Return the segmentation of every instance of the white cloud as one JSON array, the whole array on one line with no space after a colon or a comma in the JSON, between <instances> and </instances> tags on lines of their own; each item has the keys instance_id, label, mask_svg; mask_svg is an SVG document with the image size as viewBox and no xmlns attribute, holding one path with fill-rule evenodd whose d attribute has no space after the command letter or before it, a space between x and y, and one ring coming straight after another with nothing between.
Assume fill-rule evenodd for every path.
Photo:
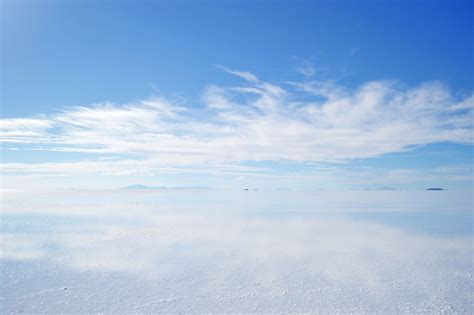
<instances>
[{"instance_id":1,"label":"white cloud","mask_svg":"<svg viewBox=\"0 0 474 315\"><path fill-rule=\"evenodd\" d=\"M35 142L40 143L52 141L54 137L48 134L46 130L53 126L53 122L47 119L31 118L15 118L11 119L0 119L0 141L4 142L25 143L30 143Z\"/></svg>"},{"instance_id":2,"label":"white cloud","mask_svg":"<svg viewBox=\"0 0 474 315\"><path fill-rule=\"evenodd\" d=\"M308 77L313 76L316 74L316 70L312 61L308 60L303 60L300 65L295 67L294 69L296 72Z\"/></svg>"},{"instance_id":3,"label":"white cloud","mask_svg":"<svg viewBox=\"0 0 474 315\"><path fill-rule=\"evenodd\" d=\"M127 156L133 155L133 160L123 158L118 169L113 168L113 172L126 172L137 169L145 169L147 173L154 168L205 165L207 169L224 164L228 165L246 161L342 162L408 150L413 146L443 141L462 143L473 143L472 125L473 95L459 100L442 84L437 82L425 83L415 87L408 87L396 82L384 81L368 82L357 88L352 89L326 81L313 81L295 82L282 86L260 81L251 73L233 70L220 66L226 71L245 79L248 84L243 86L210 86L205 89L203 97L204 107L191 106L159 97L123 105L108 103L69 108L62 111L37 118L4 119L0 121L2 142L12 144L21 143L23 148L73 152L112 153ZM37 169L50 169L44 164L37 164ZM59 163L50 163L61 169ZM101 167L91 168L100 171Z\"/></svg>"},{"instance_id":4,"label":"white cloud","mask_svg":"<svg viewBox=\"0 0 474 315\"><path fill-rule=\"evenodd\" d=\"M253 74L249 72L245 71L233 70L228 67L220 65L216 65L218 68L224 71L242 78L250 82L254 82L255 83L259 81L257 77Z\"/></svg>"},{"instance_id":5,"label":"white cloud","mask_svg":"<svg viewBox=\"0 0 474 315\"><path fill-rule=\"evenodd\" d=\"M45 119L25 118L21 118L17 119L4 119L0 120L0 130L22 129L33 130L40 130L45 129L51 127L51 122Z\"/></svg>"}]
</instances>

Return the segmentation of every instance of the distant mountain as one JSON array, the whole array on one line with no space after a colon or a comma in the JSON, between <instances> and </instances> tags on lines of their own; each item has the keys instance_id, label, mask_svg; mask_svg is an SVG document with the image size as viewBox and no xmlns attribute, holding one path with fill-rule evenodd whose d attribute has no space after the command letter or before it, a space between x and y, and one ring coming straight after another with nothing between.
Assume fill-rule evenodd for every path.
<instances>
[{"instance_id":1,"label":"distant mountain","mask_svg":"<svg viewBox=\"0 0 474 315\"><path fill-rule=\"evenodd\" d=\"M201 189L203 190L210 189L209 187L196 186L180 187L176 187L156 186L150 186L139 184L134 184L136 185L132 185L121 188L121 189L126 190L149 190L168 189L174 190L185 189L192 189L196 190Z\"/></svg>"},{"instance_id":2,"label":"distant mountain","mask_svg":"<svg viewBox=\"0 0 474 315\"><path fill-rule=\"evenodd\" d=\"M121 189L132 190L136 190L151 189L155 189L166 188L164 187L160 187L148 186L140 184L135 184L137 185L132 185L121 188Z\"/></svg>"},{"instance_id":3,"label":"distant mountain","mask_svg":"<svg viewBox=\"0 0 474 315\"><path fill-rule=\"evenodd\" d=\"M399 190L397 189L392 187L388 187L386 186L384 187L376 188L373 190Z\"/></svg>"},{"instance_id":4,"label":"distant mountain","mask_svg":"<svg viewBox=\"0 0 474 315\"><path fill-rule=\"evenodd\" d=\"M429 188L425 190L432 191L441 191L445 189L442 188Z\"/></svg>"}]
</instances>

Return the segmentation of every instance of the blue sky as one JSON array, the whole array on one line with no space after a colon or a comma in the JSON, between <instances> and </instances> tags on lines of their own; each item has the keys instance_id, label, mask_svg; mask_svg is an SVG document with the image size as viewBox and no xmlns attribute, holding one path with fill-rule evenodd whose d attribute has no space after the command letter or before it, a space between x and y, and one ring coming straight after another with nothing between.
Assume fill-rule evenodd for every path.
<instances>
[{"instance_id":1,"label":"blue sky","mask_svg":"<svg viewBox=\"0 0 474 315\"><path fill-rule=\"evenodd\" d=\"M61 187L112 187L138 182L154 185L232 187L247 185L276 188L366 188L384 186L418 189L428 186L442 186L454 189L472 186L472 120L474 80L473 5L470 1L167 1L126 1L110 2L88 1L2 1L1 59L2 159L4 187L44 186Z\"/></svg>"}]
</instances>

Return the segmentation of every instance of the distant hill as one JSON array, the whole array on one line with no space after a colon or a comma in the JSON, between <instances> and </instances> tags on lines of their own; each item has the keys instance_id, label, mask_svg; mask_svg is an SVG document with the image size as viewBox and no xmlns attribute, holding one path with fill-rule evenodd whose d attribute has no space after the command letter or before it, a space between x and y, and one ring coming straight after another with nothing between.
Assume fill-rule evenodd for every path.
<instances>
[{"instance_id":1,"label":"distant hill","mask_svg":"<svg viewBox=\"0 0 474 315\"><path fill-rule=\"evenodd\" d=\"M401 190L396 188L385 186L384 187L370 188L364 188L363 190L380 191L392 191Z\"/></svg>"},{"instance_id":2,"label":"distant hill","mask_svg":"<svg viewBox=\"0 0 474 315\"><path fill-rule=\"evenodd\" d=\"M388 187L386 186L384 187L376 188L373 190L399 190L397 189L392 187Z\"/></svg>"},{"instance_id":3,"label":"distant hill","mask_svg":"<svg viewBox=\"0 0 474 315\"><path fill-rule=\"evenodd\" d=\"M429 188L425 190L432 191L441 191L445 189L442 188Z\"/></svg>"},{"instance_id":4,"label":"distant hill","mask_svg":"<svg viewBox=\"0 0 474 315\"><path fill-rule=\"evenodd\" d=\"M123 190L156 190L160 189L164 190L169 189L173 190L186 189L195 189L193 190L201 189L206 190L211 188L207 187L197 186L180 187L176 187L156 186L150 186L139 184L134 184L136 185L131 185L124 187L120 188Z\"/></svg>"},{"instance_id":5,"label":"distant hill","mask_svg":"<svg viewBox=\"0 0 474 315\"><path fill-rule=\"evenodd\" d=\"M138 184L134 184L136 185L132 185L121 188L121 189L130 190L134 190L151 189L155 189L166 188L164 187L146 186L147 185Z\"/></svg>"}]
</instances>

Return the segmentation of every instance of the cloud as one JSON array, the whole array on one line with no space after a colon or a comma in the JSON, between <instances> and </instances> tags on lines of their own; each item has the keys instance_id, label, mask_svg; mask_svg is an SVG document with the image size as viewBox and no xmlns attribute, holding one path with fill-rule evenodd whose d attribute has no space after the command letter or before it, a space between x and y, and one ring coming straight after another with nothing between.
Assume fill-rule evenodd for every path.
<instances>
[{"instance_id":1,"label":"cloud","mask_svg":"<svg viewBox=\"0 0 474 315\"><path fill-rule=\"evenodd\" d=\"M47 133L47 130L51 128L53 124L50 120L46 119L30 118L15 118L11 119L0 119L0 139L5 142L13 142L17 143L48 142L52 141L53 137Z\"/></svg>"},{"instance_id":2,"label":"cloud","mask_svg":"<svg viewBox=\"0 0 474 315\"><path fill-rule=\"evenodd\" d=\"M349 51L349 55L352 56L356 55L360 49L360 47L352 47Z\"/></svg>"},{"instance_id":3,"label":"cloud","mask_svg":"<svg viewBox=\"0 0 474 315\"><path fill-rule=\"evenodd\" d=\"M168 167L189 167L204 166L209 169L216 165L235 165L245 161L283 161L320 163L333 162L341 163L355 159L375 157L390 153L409 150L415 146L438 142L473 143L472 124L474 96L459 98L452 94L446 86L438 82L430 82L411 87L392 81L372 81L355 88L350 88L327 81L308 80L281 85L261 81L253 74L219 66L224 70L246 80L246 85L230 86L211 85L205 88L202 98L203 106L197 106L161 97L154 97L128 104L102 103L65 109L57 113L44 114L39 118L0 119L0 140L14 149L38 149L50 151L89 152L99 156L104 153L120 155L126 165L131 159L132 169ZM128 171L130 167L122 165L123 171ZM46 165L37 165L40 169Z\"/></svg>"},{"instance_id":4,"label":"cloud","mask_svg":"<svg viewBox=\"0 0 474 315\"><path fill-rule=\"evenodd\" d=\"M300 65L294 68L294 69L296 72L308 77L313 76L316 74L316 70L315 70L313 62L309 60L303 60Z\"/></svg>"},{"instance_id":5,"label":"cloud","mask_svg":"<svg viewBox=\"0 0 474 315\"><path fill-rule=\"evenodd\" d=\"M228 67L220 65L216 65L218 68L224 71L242 78L250 82L254 82L255 83L259 81L257 77L253 74L249 72L245 71L233 70Z\"/></svg>"}]
</instances>

